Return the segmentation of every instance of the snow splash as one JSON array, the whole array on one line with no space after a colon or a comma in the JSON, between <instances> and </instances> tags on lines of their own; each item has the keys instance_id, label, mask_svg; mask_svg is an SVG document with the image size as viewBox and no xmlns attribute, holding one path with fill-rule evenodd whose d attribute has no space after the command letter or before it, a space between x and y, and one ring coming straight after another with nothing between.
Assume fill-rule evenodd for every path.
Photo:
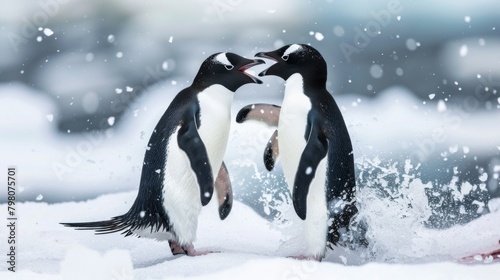
<instances>
[{"instance_id":1,"label":"snow splash","mask_svg":"<svg viewBox=\"0 0 500 280\"><path fill-rule=\"evenodd\" d=\"M361 264L374 261L388 263L423 263L437 261L456 261L468 255L495 249L500 238L500 226L484 221L476 223L477 218L489 212L487 205L489 197L486 188L483 184L474 185L468 182L459 182L458 177L453 176L450 182L445 184L438 184L430 182L423 182L420 176L420 165L415 166L408 160L401 162L383 161L378 158L371 159L361 158L356 161L357 167L357 198L359 213L353 223L357 229L343 239L355 241L347 248L336 248L327 255L326 260L346 264ZM287 189L275 186L268 179L262 180L264 191L259 201L265 205L266 213L275 217L269 226L282 232L282 243L276 254L286 256L300 254L304 249L303 228L301 220L297 218L291 204L291 195ZM367 249L356 244L360 237L366 238L369 243ZM490 206L492 212L496 211Z\"/></svg>"}]
</instances>

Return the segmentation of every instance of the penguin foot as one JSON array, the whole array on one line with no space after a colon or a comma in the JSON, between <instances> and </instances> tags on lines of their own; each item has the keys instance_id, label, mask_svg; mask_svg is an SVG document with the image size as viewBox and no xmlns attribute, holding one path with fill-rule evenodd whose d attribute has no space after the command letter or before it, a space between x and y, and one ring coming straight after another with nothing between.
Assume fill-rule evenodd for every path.
<instances>
[{"instance_id":1,"label":"penguin foot","mask_svg":"<svg viewBox=\"0 0 500 280\"><path fill-rule=\"evenodd\" d=\"M480 260L484 260L488 259L491 261L496 260L500 260L500 249L487 253L472 255L467 257L463 257L462 260L463 261Z\"/></svg>"},{"instance_id":2,"label":"penguin foot","mask_svg":"<svg viewBox=\"0 0 500 280\"><path fill-rule=\"evenodd\" d=\"M195 250L193 245L191 244L187 244L189 245L182 246L175 241L169 241L169 245L172 253L174 256L177 255L199 256L206 255L212 253L219 253L215 251L197 251Z\"/></svg>"}]
</instances>

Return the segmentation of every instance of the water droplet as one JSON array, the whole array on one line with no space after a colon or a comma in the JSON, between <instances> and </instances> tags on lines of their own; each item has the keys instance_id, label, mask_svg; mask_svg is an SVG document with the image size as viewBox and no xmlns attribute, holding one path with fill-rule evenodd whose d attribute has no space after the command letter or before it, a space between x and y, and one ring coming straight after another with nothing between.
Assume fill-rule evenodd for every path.
<instances>
[{"instance_id":1,"label":"water droplet","mask_svg":"<svg viewBox=\"0 0 500 280\"><path fill-rule=\"evenodd\" d=\"M312 167L307 167L305 173L306 175L310 175L312 172Z\"/></svg>"},{"instance_id":2,"label":"water droplet","mask_svg":"<svg viewBox=\"0 0 500 280\"><path fill-rule=\"evenodd\" d=\"M46 36L50 36L54 34L54 33L51 29L47 28L46 27L43 31L43 32Z\"/></svg>"},{"instance_id":3,"label":"water droplet","mask_svg":"<svg viewBox=\"0 0 500 280\"><path fill-rule=\"evenodd\" d=\"M52 122L54 117L53 114L47 114L46 116L49 122Z\"/></svg>"},{"instance_id":4,"label":"water droplet","mask_svg":"<svg viewBox=\"0 0 500 280\"><path fill-rule=\"evenodd\" d=\"M345 31L343 27L338 25L336 25L335 27L334 25L333 31L334 35L336 35L338 37L342 37L345 33Z\"/></svg>"},{"instance_id":5,"label":"water droplet","mask_svg":"<svg viewBox=\"0 0 500 280\"><path fill-rule=\"evenodd\" d=\"M413 39L414 38L411 38L407 39L406 43L406 47L411 51L415 51L419 45L420 44Z\"/></svg>"},{"instance_id":6,"label":"water droplet","mask_svg":"<svg viewBox=\"0 0 500 280\"><path fill-rule=\"evenodd\" d=\"M164 61L162 64L162 69L165 71L169 70L168 69L168 65L169 67L168 62L169 61Z\"/></svg>"},{"instance_id":7,"label":"water droplet","mask_svg":"<svg viewBox=\"0 0 500 280\"><path fill-rule=\"evenodd\" d=\"M115 38L114 35L110 34L109 36L108 34L107 41L110 43L114 43L115 42Z\"/></svg>"},{"instance_id":8,"label":"water droplet","mask_svg":"<svg viewBox=\"0 0 500 280\"><path fill-rule=\"evenodd\" d=\"M113 126L115 122L115 118L116 117L112 116L108 118L107 121L110 126Z\"/></svg>"},{"instance_id":9,"label":"water droplet","mask_svg":"<svg viewBox=\"0 0 500 280\"><path fill-rule=\"evenodd\" d=\"M383 70L381 66L377 64L373 64L370 68L370 74L373 78L378 79L382 77L383 75Z\"/></svg>"},{"instance_id":10,"label":"water droplet","mask_svg":"<svg viewBox=\"0 0 500 280\"><path fill-rule=\"evenodd\" d=\"M315 35L316 40L321 41L324 39L324 35L322 33L318 32L316 32Z\"/></svg>"}]
</instances>

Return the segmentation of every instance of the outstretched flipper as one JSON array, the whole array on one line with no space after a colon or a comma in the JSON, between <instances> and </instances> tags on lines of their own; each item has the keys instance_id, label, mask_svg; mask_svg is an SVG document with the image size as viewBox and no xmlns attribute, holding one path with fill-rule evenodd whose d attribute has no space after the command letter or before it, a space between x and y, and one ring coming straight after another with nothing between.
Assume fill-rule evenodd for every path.
<instances>
[{"instance_id":1,"label":"outstretched flipper","mask_svg":"<svg viewBox=\"0 0 500 280\"><path fill-rule=\"evenodd\" d=\"M270 126L277 127L278 124L281 107L276 105L268 104L253 104L243 107L238 113L236 119L236 123L242 123L248 120L254 120L263 122Z\"/></svg>"},{"instance_id":2,"label":"outstretched flipper","mask_svg":"<svg viewBox=\"0 0 500 280\"><path fill-rule=\"evenodd\" d=\"M215 182L215 186L217 193L219 205L219 215L221 220L224 220L229 214L232 208L233 198L232 187L227 168L223 161L218 174Z\"/></svg>"},{"instance_id":3,"label":"outstretched flipper","mask_svg":"<svg viewBox=\"0 0 500 280\"><path fill-rule=\"evenodd\" d=\"M307 196L309 191L309 187L315 175L316 170L321 160L327 155L328 147L328 141L318 122L313 122L309 120L308 125L310 131L307 143L301 157L294 181L293 193L292 193L294 209L299 217L304 221L306 217L307 207Z\"/></svg>"},{"instance_id":4,"label":"outstretched flipper","mask_svg":"<svg viewBox=\"0 0 500 280\"><path fill-rule=\"evenodd\" d=\"M278 130L275 130L267 144L264 153L264 162L265 166L268 171L272 171L274 167L279 154L278 137Z\"/></svg>"},{"instance_id":5,"label":"outstretched flipper","mask_svg":"<svg viewBox=\"0 0 500 280\"><path fill-rule=\"evenodd\" d=\"M188 110L182 122L179 130L177 139L179 147L186 153L189 159L191 167L196 176L200 191L201 204L204 206L208 204L212 198L214 187L214 181L211 167L206 148L198 132L198 129L196 123L198 113L193 110Z\"/></svg>"}]
</instances>

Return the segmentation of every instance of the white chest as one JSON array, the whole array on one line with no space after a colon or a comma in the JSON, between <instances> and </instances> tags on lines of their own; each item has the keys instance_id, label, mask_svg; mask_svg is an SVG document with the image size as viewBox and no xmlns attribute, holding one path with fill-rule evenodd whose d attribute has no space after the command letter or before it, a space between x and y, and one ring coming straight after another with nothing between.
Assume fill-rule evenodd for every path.
<instances>
[{"instance_id":1,"label":"white chest","mask_svg":"<svg viewBox=\"0 0 500 280\"><path fill-rule=\"evenodd\" d=\"M231 104L233 99L234 93L223 86L217 85L213 85L202 92L198 94L198 98L200 107L200 122L199 133L205 145L213 171L214 179L215 179L221 165L227 144L229 135L231 119Z\"/></svg>"},{"instance_id":2,"label":"white chest","mask_svg":"<svg viewBox=\"0 0 500 280\"><path fill-rule=\"evenodd\" d=\"M301 74L294 74L286 81L285 94L281 109L278 127L280 157L282 158L282 164L285 178L289 186L292 186L301 155L306 145L306 141L304 137L307 125L308 114L311 108L310 98L303 94L303 80Z\"/></svg>"}]
</instances>

